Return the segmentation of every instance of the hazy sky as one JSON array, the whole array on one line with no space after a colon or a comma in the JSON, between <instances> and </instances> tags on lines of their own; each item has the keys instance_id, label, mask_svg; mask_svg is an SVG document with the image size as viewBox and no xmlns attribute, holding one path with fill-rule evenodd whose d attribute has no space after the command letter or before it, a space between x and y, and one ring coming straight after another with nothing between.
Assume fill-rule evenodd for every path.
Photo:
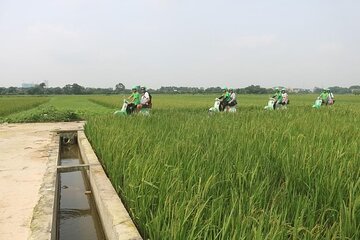
<instances>
[{"instance_id":1,"label":"hazy sky","mask_svg":"<svg viewBox=\"0 0 360 240\"><path fill-rule=\"evenodd\" d=\"M51 87L74 83L91 87L113 87L121 81L127 87L139 84L155 88L172 85L205 87L214 86L245 87L251 84L257 84L267 87L278 85L311 88L315 86L324 87L337 85L344 86L360 84L360 0L256 0L250 1L232 0L99 0L0 0L0 86L21 86L21 83L39 83L47 79Z\"/></svg>"}]
</instances>

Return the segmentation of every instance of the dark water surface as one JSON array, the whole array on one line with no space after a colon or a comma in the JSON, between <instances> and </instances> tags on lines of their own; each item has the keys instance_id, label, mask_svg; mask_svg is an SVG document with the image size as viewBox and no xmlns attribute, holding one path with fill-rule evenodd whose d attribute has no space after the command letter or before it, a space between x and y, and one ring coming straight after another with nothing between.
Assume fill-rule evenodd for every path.
<instances>
[{"instance_id":1,"label":"dark water surface","mask_svg":"<svg viewBox=\"0 0 360 240\"><path fill-rule=\"evenodd\" d=\"M63 240L94 240L105 239L97 211L91 194L86 194L86 191L90 191L89 183L86 177L85 170L81 171L78 171L62 173L59 174L59 184L60 190L59 197L58 220L58 239ZM77 144L67 145L61 147L60 160L60 165L64 166L68 166L82 164L81 158Z\"/></svg>"}]
</instances>

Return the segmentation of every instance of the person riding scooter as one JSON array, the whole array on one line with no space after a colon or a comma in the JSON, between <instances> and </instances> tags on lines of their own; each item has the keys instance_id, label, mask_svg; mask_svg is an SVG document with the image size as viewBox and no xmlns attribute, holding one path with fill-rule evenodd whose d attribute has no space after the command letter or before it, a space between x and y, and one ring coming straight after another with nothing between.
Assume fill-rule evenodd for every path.
<instances>
[{"instance_id":1,"label":"person riding scooter","mask_svg":"<svg viewBox=\"0 0 360 240\"><path fill-rule=\"evenodd\" d=\"M328 105L329 95L329 94L326 89L323 89L323 90L320 95L319 97L320 97L322 101L322 105Z\"/></svg>"},{"instance_id":2,"label":"person riding scooter","mask_svg":"<svg viewBox=\"0 0 360 240\"><path fill-rule=\"evenodd\" d=\"M137 105L140 104L140 94L139 94L136 86L135 85L132 89L132 93L128 98L129 102L126 110L127 114L131 114L132 113L137 109Z\"/></svg>"},{"instance_id":3,"label":"person riding scooter","mask_svg":"<svg viewBox=\"0 0 360 240\"><path fill-rule=\"evenodd\" d=\"M228 102L228 106L231 107L237 105L236 96L236 95L233 89L229 89L230 95L230 101Z\"/></svg>"},{"instance_id":4,"label":"person riding scooter","mask_svg":"<svg viewBox=\"0 0 360 240\"><path fill-rule=\"evenodd\" d=\"M221 100L220 103L219 109L220 111L224 111L226 107L227 107L230 100L231 100L230 95L230 93L229 93L227 88L225 87L221 90L223 90L223 94L219 97L217 98Z\"/></svg>"},{"instance_id":5,"label":"person riding scooter","mask_svg":"<svg viewBox=\"0 0 360 240\"><path fill-rule=\"evenodd\" d=\"M139 111L143 108L151 108L152 106L152 97L146 89L147 88L143 86L142 88L141 86L140 92L141 90L141 95L140 104L137 105L137 110Z\"/></svg>"},{"instance_id":6,"label":"person riding scooter","mask_svg":"<svg viewBox=\"0 0 360 240\"><path fill-rule=\"evenodd\" d=\"M276 105L279 104L283 103L282 102L282 94L279 88L276 87L275 90L275 92L273 96L271 97L275 100L274 103L273 107L274 111L276 109Z\"/></svg>"},{"instance_id":7,"label":"person riding scooter","mask_svg":"<svg viewBox=\"0 0 360 240\"><path fill-rule=\"evenodd\" d=\"M286 89L284 88L283 87L281 91L282 99L282 100L280 104L285 105L287 105L289 103L288 94L286 93Z\"/></svg>"},{"instance_id":8,"label":"person riding scooter","mask_svg":"<svg viewBox=\"0 0 360 240\"><path fill-rule=\"evenodd\" d=\"M335 99L334 95L329 88L327 89L326 90L328 94L328 104L331 105L335 103Z\"/></svg>"}]
</instances>

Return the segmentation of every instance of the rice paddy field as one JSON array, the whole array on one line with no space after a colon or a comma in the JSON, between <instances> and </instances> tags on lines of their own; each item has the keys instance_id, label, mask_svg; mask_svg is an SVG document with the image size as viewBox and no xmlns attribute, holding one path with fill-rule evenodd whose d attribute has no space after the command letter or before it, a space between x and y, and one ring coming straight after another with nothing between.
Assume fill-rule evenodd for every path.
<instances>
[{"instance_id":1,"label":"rice paddy field","mask_svg":"<svg viewBox=\"0 0 360 240\"><path fill-rule=\"evenodd\" d=\"M315 110L311 107L316 95L291 95L289 109L282 111L263 111L268 95L238 95L239 108L235 114L221 113L209 116L206 110L213 105L215 95L154 95L153 100L153 109L150 117L141 116L115 117L111 112L121 107L123 96L55 96L41 106L72 111L87 121L85 132L109 177L138 227L144 239L360 239L360 96L336 95L336 105ZM5 116L7 120L22 119L36 111L37 107L23 112Z\"/></svg>"},{"instance_id":2,"label":"rice paddy field","mask_svg":"<svg viewBox=\"0 0 360 240\"><path fill-rule=\"evenodd\" d=\"M50 98L46 97L41 97L15 96L13 97L0 97L0 117L8 115L14 113L33 108L38 106L49 101Z\"/></svg>"}]
</instances>

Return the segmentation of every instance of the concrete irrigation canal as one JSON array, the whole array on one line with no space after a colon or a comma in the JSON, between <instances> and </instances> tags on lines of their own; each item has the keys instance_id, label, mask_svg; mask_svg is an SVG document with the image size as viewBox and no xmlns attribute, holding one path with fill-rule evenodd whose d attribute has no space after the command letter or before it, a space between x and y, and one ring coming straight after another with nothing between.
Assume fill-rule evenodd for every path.
<instances>
[{"instance_id":1,"label":"concrete irrigation canal","mask_svg":"<svg viewBox=\"0 0 360 240\"><path fill-rule=\"evenodd\" d=\"M118 196L112 186L90 145L83 131L83 122L71 123L0 124L0 239L49 239L53 240L60 239L84 239L88 240L95 239L142 239Z\"/></svg>"}]
</instances>

